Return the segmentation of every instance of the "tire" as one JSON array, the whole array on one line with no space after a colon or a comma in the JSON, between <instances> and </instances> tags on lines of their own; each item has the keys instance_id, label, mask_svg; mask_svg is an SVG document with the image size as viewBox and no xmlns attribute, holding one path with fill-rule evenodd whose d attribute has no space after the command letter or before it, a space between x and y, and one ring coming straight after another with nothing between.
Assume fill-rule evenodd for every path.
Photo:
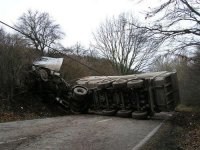
<instances>
[{"instance_id":1,"label":"tire","mask_svg":"<svg viewBox=\"0 0 200 150\"><path fill-rule=\"evenodd\" d=\"M97 111L89 109L88 112L90 114L97 114Z\"/></svg>"},{"instance_id":2,"label":"tire","mask_svg":"<svg viewBox=\"0 0 200 150\"><path fill-rule=\"evenodd\" d=\"M117 80L112 83L113 88L122 88L126 87L127 83L127 80L121 79Z\"/></svg>"},{"instance_id":3,"label":"tire","mask_svg":"<svg viewBox=\"0 0 200 150\"><path fill-rule=\"evenodd\" d=\"M129 81L127 84L127 87L130 88L138 88L143 87L143 80L131 80L133 81Z\"/></svg>"},{"instance_id":4,"label":"tire","mask_svg":"<svg viewBox=\"0 0 200 150\"><path fill-rule=\"evenodd\" d=\"M119 110L118 112L117 110L116 116L124 118L128 118L131 117L132 111L133 110Z\"/></svg>"},{"instance_id":5,"label":"tire","mask_svg":"<svg viewBox=\"0 0 200 150\"><path fill-rule=\"evenodd\" d=\"M135 119L140 119L138 120L142 119L140 120L144 119L147 119L148 117L148 112L146 111L143 112L139 111L134 111L136 112L132 112L132 118Z\"/></svg>"},{"instance_id":6,"label":"tire","mask_svg":"<svg viewBox=\"0 0 200 150\"><path fill-rule=\"evenodd\" d=\"M76 86L73 90L73 99L76 100L80 101L84 100L87 95L88 91L87 88L86 88L82 86Z\"/></svg>"},{"instance_id":7,"label":"tire","mask_svg":"<svg viewBox=\"0 0 200 150\"><path fill-rule=\"evenodd\" d=\"M108 110L104 109L106 110L102 110L102 114L106 116L114 116L116 114L116 110L111 109L113 110Z\"/></svg>"},{"instance_id":8,"label":"tire","mask_svg":"<svg viewBox=\"0 0 200 150\"><path fill-rule=\"evenodd\" d=\"M95 110L97 111L93 110L91 111L89 111L89 113L99 115L110 116L114 116L116 114L116 110Z\"/></svg>"},{"instance_id":9,"label":"tire","mask_svg":"<svg viewBox=\"0 0 200 150\"><path fill-rule=\"evenodd\" d=\"M99 115L103 115L103 112L98 110L99 111L92 111L93 114Z\"/></svg>"},{"instance_id":10,"label":"tire","mask_svg":"<svg viewBox=\"0 0 200 150\"><path fill-rule=\"evenodd\" d=\"M37 71L39 72L38 73L41 79L46 82L47 80L48 82L48 73L45 69L41 69Z\"/></svg>"},{"instance_id":11,"label":"tire","mask_svg":"<svg viewBox=\"0 0 200 150\"><path fill-rule=\"evenodd\" d=\"M101 82L97 83L98 90L99 89L104 89L109 87L112 86L112 81L108 80L102 80Z\"/></svg>"},{"instance_id":12,"label":"tire","mask_svg":"<svg viewBox=\"0 0 200 150\"><path fill-rule=\"evenodd\" d=\"M76 104L78 103L72 102L71 101L70 107L70 111L74 114L80 114L80 110L79 105Z\"/></svg>"},{"instance_id":13,"label":"tire","mask_svg":"<svg viewBox=\"0 0 200 150\"><path fill-rule=\"evenodd\" d=\"M83 103L75 101L72 101L70 105L70 109L73 114L84 114L88 113L89 108L89 104L87 103Z\"/></svg>"}]
</instances>

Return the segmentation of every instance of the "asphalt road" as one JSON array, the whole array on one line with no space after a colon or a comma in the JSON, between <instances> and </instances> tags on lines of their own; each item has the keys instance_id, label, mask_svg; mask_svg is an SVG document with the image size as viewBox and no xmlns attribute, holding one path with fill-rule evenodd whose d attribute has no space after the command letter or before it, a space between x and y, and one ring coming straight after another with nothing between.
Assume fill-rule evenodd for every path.
<instances>
[{"instance_id":1,"label":"asphalt road","mask_svg":"<svg viewBox=\"0 0 200 150\"><path fill-rule=\"evenodd\" d=\"M61 117L41 119L30 120L13 122L4 123L0 123L0 150L46 150L50 149L55 150L131 150L146 137L164 120L170 116L167 114L160 114L155 117L149 120L134 120L131 118L125 118L111 117L91 115L77 115Z\"/></svg>"}]
</instances>

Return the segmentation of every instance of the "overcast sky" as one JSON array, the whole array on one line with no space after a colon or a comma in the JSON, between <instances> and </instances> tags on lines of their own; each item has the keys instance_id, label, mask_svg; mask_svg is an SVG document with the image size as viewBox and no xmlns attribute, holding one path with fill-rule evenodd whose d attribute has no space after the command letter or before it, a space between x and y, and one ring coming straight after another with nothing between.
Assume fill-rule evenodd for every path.
<instances>
[{"instance_id":1,"label":"overcast sky","mask_svg":"<svg viewBox=\"0 0 200 150\"><path fill-rule=\"evenodd\" d=\"M96 30L101 22L103 22L107 17L117 16L121 13L126 12L134 12L135 16L144 21L144 15L142 15L142 11L150 9L148 8L151 7L154 0L145 0L147 1L139 4L134 0L56 0L58 1L52 0L0 0L0 20L5 22L11 25L13 25L21 15L29 9L36 10L43 12L48 12L53 18L57 23L61 25L62 30L66 35L62 42L63 46L70 46L78 42L79 42L88 48L90 42L92 39L92 32Z\"/></svg>"}]
</instances>

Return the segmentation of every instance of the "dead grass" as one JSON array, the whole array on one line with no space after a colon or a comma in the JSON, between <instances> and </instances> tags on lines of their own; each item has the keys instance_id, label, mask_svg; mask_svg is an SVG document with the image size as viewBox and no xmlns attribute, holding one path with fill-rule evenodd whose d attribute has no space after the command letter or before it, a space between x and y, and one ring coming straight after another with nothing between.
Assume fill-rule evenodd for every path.
<instances>
[{"instance_id":1,"label":"dead grass","mask_svg":"<svg viewBox=\"0 0 200 150\"><path fill-rule=\"evenodd\" d=\"M175 110L175 111L180 112L200 112L200 106L189 106L181 104L177 106Z\"/></svg>"},{"instance_id":2,"label":"dead grass","mask_svg":"<svg viewBox=\"0 0 200 150\"><path fill-rule=\"evenodd\" d=\"M152 138L144 146L141 150L192 150L200 150L200 114L199 112L194 112L194 110L196 111L197 108L193 109L193 107L187 107L179 106L181 112L175 112L173 116L168 120L166 122ZM193 112L188 112L188 111L192 111Z\"/></svg>"},{"instance_id":3,"label":"dead grass","mask_svg":"<svg viewBox=\"0 0 200 150\"><path fill-rule=\"evenodd\" d=\"M41 117L33 113L27 113L22 115L16 114L9 112L11 113L6 112L8 113L1 113L0 116L0 123L4 122L17 121L22 120L35 119Z\"/></svg>"}]
</instances>

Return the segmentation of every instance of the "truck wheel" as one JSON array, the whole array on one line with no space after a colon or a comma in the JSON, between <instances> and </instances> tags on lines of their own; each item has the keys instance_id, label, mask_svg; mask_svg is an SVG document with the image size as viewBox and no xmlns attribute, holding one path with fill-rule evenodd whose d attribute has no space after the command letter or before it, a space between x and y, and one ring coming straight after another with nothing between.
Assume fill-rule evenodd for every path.
<instances>
[{"instance_id":1,"label":"truck wheel","mask_svg":"<svg viewBox=\"0 0 200 150\"><path fill-rule=\"evenodd\" d=\"M131 115L132 111L130 110L119 110L119 112L118 110L116 115L120 117L127 118L131 117Z\"/></svg>"},{"instance_id":2,"label":"truck wheel","mask_svg":"<svg viewBox=\"0 0 200 150\"><path fill-rule=\"evenodd\" d=\"M127 84L127 87L130 88L139 88L143 86L143 80L131 80L133 81L129 81Z\"/></svg>"},{"instance_id":3,"label":"truck wheel","mask_svg":"<svg viewBox=\"0 0 200 150\"><path fill-rule=\"evenodd\" d=\"M112 83L114 89L115 88L122 88L126 87L127 83L127 80L122 79L118 79L120 80L117 80Z\"/></svg>"},{"instance_id":4,"label":"truck wheel","mask_svg":"<svg viewBox=\"0 0 200 150\"><path fill-rule=\"evenodd\" d=\"M136 112L132 112L132 118L137 119L147 119L148 118L148 114L147 111L141 112L143 111L134 111Z\"/></svg>"},{"instance_id":5,"label":"truck wheel","mask_svg":"<svg viewBox=\"0 0 200 150\"><path fill-rule=\"evenodd\" d=\"M109 87L112 86L112 82L109 80L104 80L102 81L98 83L97 82L97 87L100 89L104 89Z\"/></svg>"},{"instance_id":6,"label":"truck wheel","mask_svg":"<svg viewBox=\"0 0 200 150\"><path fill-rule=\"evenodd\" d=\"M90 105L88 105L90 104L86 102L86 103L81 104L81 113L86 114L88 113Z\"/></svg>"},{"instance_id":7,"label":"truck wheel","mask_svg":"<svg viewBox=\"0 0 200 150\"><path fill-rule=\"evenodd\" d=\"M96 110L98 111L94 111L91 113L98 115L103 115L103 114L102 110Z\"/></svg>"},{"instance_id":8,"label":"truck wheel","mask_svg":"<svg viewBox=\"0 0 200 150\"><path fill-rule=\"evenodd\" d=\"M88 113L89 108L89 104L87 103L82 103L74 101L72 103L71 101L70 109L73 114L78 114L82 113L83 114Z\"/></svg>"},{"instance_id":9,"label":"truck wheel","mask_svg":"<svg viewBox=\"0 0 200 150\"><path fill-rule=\"evenodd\" d=\"M104 109L102 112L103 115L108 116L114 116L116 114L116 110L111 109L111 110Z\"/></svg>"},{"instance_id":10,"label":"truck wheel","mask_svg":"<svg viewBox=\"0 0 200 150\"><path fill-rule=\"evenodd\" d=\"M38 71L38 72L40 76L40 78L44 81L48 81L48 73L45 69L41 69L39 70Z\"/></svg>"},{"instance_id":11,"label":"truck wheel","mask_svg":"<svg viewBox=\"0 0 200 150\"><path fill-rule=\"evenodd\" d=\"M75 100L82 101L84 99L85 99L86 96L88 92L87 88L86 88L82 86L76 86L73 90L73 97Z\"/></svg>"},{"instance_id":12,"label":"truck wheel","mask_svg":"<svg viewBox=\"0 0 200 150\"><path fill-rule=\"evenodd\" d=\"M80 113L79 109L78 109L71 107L70 106L70 110L72 114L80 114Z\"/></svg>"}]
</instances>

